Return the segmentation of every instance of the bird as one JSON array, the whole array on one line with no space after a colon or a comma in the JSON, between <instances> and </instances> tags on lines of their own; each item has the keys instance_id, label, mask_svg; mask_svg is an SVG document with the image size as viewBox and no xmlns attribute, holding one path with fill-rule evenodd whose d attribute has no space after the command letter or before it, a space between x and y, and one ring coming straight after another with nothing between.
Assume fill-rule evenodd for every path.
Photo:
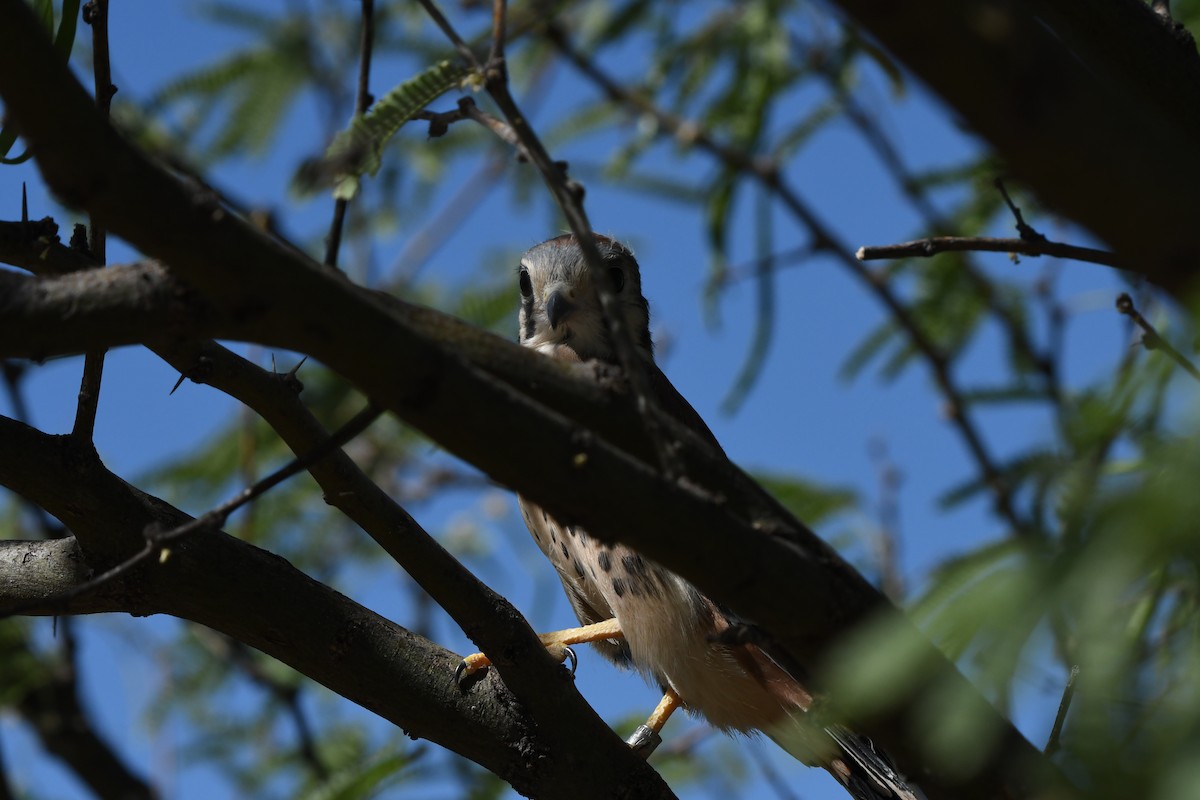
<instances>
[{"instance_id":1,"label":"bird","mask_svg":"<svg viewBox=\"0 0 1200 800\"><path fill-rule=\"evenodd\" d=\"M520 513L538 547L552 564L581 626L540 635L545 646L561 660L576 661L571 645L589 642L616 665L634 668L663 689L663 700L629 740L629 745L647 757L661 741L661 728L678 707L727 732L766 734L799 760L825 768L858 800L917 800L917 796L871 741L837 725L824 727L809 718L814 696L755 643L731 643L720 634L744 622L681 577L627 546L603 542L578 525L562 524L540 505L518 494ZM676 390L655 363L648 302L643 295L639 264L629 248L611 237L594 234L603 269L591 269L575 234L563 234L534 246L522 256L517 272L519 294L518 338L521 345L554 359L619 365L618 353L597 294L596 281L606 281L648 385L659 408L693 430L724 456L718 441L700 416ZM488 666L486 654L478 653L463 659L456 677L461 681Z\"/></svg>"}]
</instances>

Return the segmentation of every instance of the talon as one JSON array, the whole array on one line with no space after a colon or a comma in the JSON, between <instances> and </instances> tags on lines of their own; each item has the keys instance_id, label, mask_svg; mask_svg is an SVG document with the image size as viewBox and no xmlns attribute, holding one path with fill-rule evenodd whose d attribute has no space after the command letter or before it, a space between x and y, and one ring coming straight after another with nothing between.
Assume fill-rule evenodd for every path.
<instances>
[{"instance_id":1,"label":"talon","mask_svg":"<svg viewBox=\"0 0 1200 800\"><path fill-rule=\"evenodd\" d=\"M655 751L662 741L661 735L649 726L644 724L638 727L626 741L627 745L638 755L646 759Z\"/></svg>"},{"instance_id":2,"label":"talon","mask_svg":"<svg viewBox=\"0 0 1200 800\"><path fill-rule=\"evenodd\" d=\"M485 654L477 653L465 657L457 666L455 670L454 678L456 685L462 688L467 681L485 671L490 664L490 661Z\"/></svg>"},{"instance_id":3,"label":"talon","mask_svg":"<svg viewBox=\"0 0 1200 800\"><path fill-rule=\"evenodd\" d=\"M564 649L565 653L565 662L569 661L569 669L571 677L574 678L577 667L577 656L571 647L565 645Z\"/></svg>"}]
</instances>

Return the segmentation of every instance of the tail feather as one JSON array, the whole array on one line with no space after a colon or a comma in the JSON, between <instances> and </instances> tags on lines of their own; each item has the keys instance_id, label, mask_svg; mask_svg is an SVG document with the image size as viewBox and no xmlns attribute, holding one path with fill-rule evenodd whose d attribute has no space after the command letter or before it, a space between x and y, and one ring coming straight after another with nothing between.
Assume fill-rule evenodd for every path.
<instances>
[{"instance_id":1,"label":"tail feather","mask_svg":"<svg viewBox=\"0 0 1200 800\"><path fill-rule=\"evenodd\" d=\"M869 739L840 726L830 726L819 732L802 713L790 716L788 721L766 732L768 736L787 752L803 762L824 768L845 787L848 794L856 800L925 800L923 793L908 784L904 776L899 773L886 755Z\"/></svg>"},{"instance_id":2,"label":"tail feather","mask_svg":"<svg viewBox=\"0 0 1200 800\"><path fill-rule=\"evenodd\" d=\"M837 745L838 754L826 768L845 785L849 794L857 800L920 800L923 796L918 794L897 771L884 752L878 749L870 739L840 726L832 726L824 729Z\"/></svg>"},{"instance_id":3,"label":"tail feather","mask_svg":"<svg viewBox=\"0 0 1200 800\"><path fill-rule=\"evenodd\" d=\"M813 697L792 674L786 670L763 648L755 644L742 643L729 649L746 671L783 707L794 709L772 725L763 728L763 732L790 754L806 764L823 767L841 783L855 800L925 800L924 795L910 786L884 753L869 739L841 726L831 725L820 729L808 712L815 706Z\"/></svg>"}]
</instances>

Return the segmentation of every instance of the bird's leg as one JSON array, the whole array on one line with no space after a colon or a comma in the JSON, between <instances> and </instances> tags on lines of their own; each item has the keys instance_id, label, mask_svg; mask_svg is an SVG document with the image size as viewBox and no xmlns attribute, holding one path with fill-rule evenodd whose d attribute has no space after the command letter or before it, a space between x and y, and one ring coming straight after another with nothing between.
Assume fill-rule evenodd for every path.
<instances>
[{"instance_id":1,"label":"bird's leg","mask_svg":"<svg viewBox=\"0 0 1200 800\"><path fill-rule=\"evenodd\" d=\"M551 655L561 661L570 659L572 672L574 672L576 658L569 645L612 639L624 638L619 622L615 617L601 622L579 627L539 634L540 639ZM456 681L459 682L490 665L492 661L483 653L475 653L464 658L456 670Z\"/></svg>"},{"instance_id":2,"label":"bird's leg","mask_svg":"<svg viewBox=\"0 0 1200 800\"><path fill-rule=\"evenodd\" d=\"M660 731L669 718L682 704L680 697L673 689L667 687L663 697L645 724L638 727L635 731L626 741L633 750L644 758L648 758L662 742Z\"/></svg>"}]
</instances>

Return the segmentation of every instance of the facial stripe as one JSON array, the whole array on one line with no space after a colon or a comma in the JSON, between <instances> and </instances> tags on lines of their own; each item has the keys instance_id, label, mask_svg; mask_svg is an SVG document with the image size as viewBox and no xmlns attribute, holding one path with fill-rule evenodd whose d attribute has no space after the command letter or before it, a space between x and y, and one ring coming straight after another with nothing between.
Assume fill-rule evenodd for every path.
<instances>
[{"instance_id":1,"label":"facial stripe","mask_svg":"<svg viewBox=\"0 0 1200 800\"><path fill-rule=\"evenodd\" d=\"M521 338L523 342L530 339L536 334L536 322L534 308L534 298L532 297L522 297L522 317L524 321L524 326Z\"/></svg>"}]
</instances>

